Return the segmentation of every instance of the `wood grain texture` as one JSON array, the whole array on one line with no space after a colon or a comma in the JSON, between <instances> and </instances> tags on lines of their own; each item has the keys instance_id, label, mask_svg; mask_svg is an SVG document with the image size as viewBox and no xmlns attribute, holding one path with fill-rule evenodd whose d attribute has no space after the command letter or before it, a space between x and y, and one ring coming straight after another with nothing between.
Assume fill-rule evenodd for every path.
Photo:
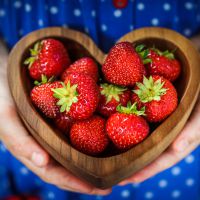
<instances>
[{"instance_id":1,"label":"wood grain texture","mask_svg":"<svg viewBox=\"0 0 200 200\"><path fill-rule=\"evenodd\" d=\"M68 29L56 27L52 28L48 28L33 32L19 41L10 53L8 65L8 76L10 88L14 100L19 113L27 128L34 137L56 160L73 173L83 179L100 188L107 188L112 186L136 172L151 162L161 154L170 144L180 132L187 120L197 99L200 87L199 81L200 73L200 69L199 65L200 61L197 50L192 46L191 42L176 32L167 29L159 28L143 28L129 33L121 38L119 41L128 41L135 44L144 43L148 46L154 45L162 49L176 50L175 56L179 59L182 65L182 74L178 81L175 83L178 91L179 99L179 104L175 112L153 131L148 138L128 151L119 155L104 157L93 157L84 154L71 147L67 140L59 132L55 130L51 124L46 122L33 106L30 101L29 95L31 87L30 81L27 77L27 70L23 67L23 62L27 55L29 47L39 40L50 37L56 38L62 41L67 47L71 56L74 60L84 55L91 56L100 64L102 64L106 55L99 49L89 37L82 33Z\"/></svg>"}]
</instances>

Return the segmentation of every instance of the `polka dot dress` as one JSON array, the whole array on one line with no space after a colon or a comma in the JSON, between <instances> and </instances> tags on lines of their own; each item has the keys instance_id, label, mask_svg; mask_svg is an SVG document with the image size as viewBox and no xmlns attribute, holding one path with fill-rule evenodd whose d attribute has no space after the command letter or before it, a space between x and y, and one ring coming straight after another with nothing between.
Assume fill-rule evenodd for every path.
<instances>
[{"instance_id":1,"label":"polka dot dress","mask_svg":"<svg viewBox=\"0 0 200 200\"><path fill-rule=\"evenodd\" d=\"M179 0L165 0L161 1L157 0L73 0L55 0L35 0L37 1L30 0L0 0L0 33L11 48L21 37L34 30L49 26L60 26L72 28L86 33L90 35L100 48L107 52L116 41L124 34L135 29L146 26L159 26L173 29L188 37L189 37L197 33L200 28L200 5L199 0L183 0L180 4Z\"/></svg>"},{"instance_id":2,"label":"polka dot dress","mask_svg":"<svg viewBox=\"0 0 200 200\"><path fill-rule=\"evenodd\" d=\"M159 26L174 29L187 37L191 37L200 31L200 0L102 0L7 0L0 0L0 34L10 48L23 36L34 30L50 26L60 26L72 28L84 32L89 35L104 52L107 52L119 38L130 31L146 26ZM53 186L45 183L36 176L18 161L9 153L4 145L0 142L0 199L4 199L6 196L17 193L36 194L45 200L57 199L62 200L66 199L73 200L111 200L115 199L119 200L123 199L130 200L169 200L173 199L188 200L186 199L196 200L200 200L200 148L198 148L175 166L159 174L140 184L131 184L122 187L115 186L112 193L106 197L84 195L68 192L64 192Z\"/></svg>"},{"instance_id":3,"label":"polka dot dress","mask_svg":"<svg viewBox=\"0 0 200 200\"><path fill-rule=\"evenodd\" d=\"M0 157L1 155L0 164L0 199L2 199L8 195L15 194L17 189L17 193L24 194L37 194L41 199L48 200L54 199L65 200L111 200L116 199L123 200L146 200L150 199L155 200L171 200L175 199L184 200L190 199L195 200L199 200L200 173L200 169L199 165L200 161L200 151L198 148L176 165L165 171L157 175L142 183L135 183L124 186L114 186L111 194L107 196L93 196L80 194L69 192L65 192L51 185L45 183L36 176L18 161L9 153L4 145L0 142ZM12 179L8 178L11 176L13 177Z\"/></svg>"}]
</instances>

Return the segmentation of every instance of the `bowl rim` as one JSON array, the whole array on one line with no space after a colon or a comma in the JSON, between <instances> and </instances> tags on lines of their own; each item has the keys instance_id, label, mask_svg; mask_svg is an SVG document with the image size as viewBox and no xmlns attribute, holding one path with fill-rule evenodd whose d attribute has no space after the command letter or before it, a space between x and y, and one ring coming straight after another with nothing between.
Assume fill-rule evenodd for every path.
<instances>
[{"instance_id":1,"label":"bowl rim","mask_svg":"<svg viewBox=\"0 0 200 200\"><path fill-rule=\"evenodd\" d=\"M89 178L99 181L99 187L104 187L109 185L106 180L112 179L115 184L114 176L117 174L122 177L117 180L118 182L132 173L133 173L133 167L135 173L138 169L142 159L146 165L156 158L153 154L154 151L159 152L156 157L165 149L169 146L171 140L175 138L183 127L188 118L197 99L200 87L199 80L200 68L195 67L200 60L197 50L195 49L190 41L178 33L174 31L165 28L153 27L140 28L129 33L120 38L117 42L126 41L133 42L148 38L145 37L163 39L170 42L182 50L186 59L187 59L190 71L190 74L187 86L176 110L159 126L141 143L126 152L116 155L108 157L95 157L84 154L78 151L64 141L63 142L56 133L56 138L53 130L37 112L33 106L29 104L28 98L24 90L23 81L21 77L21 56L29 45L45 37L66 37L77 42L91 53L91 54L101 65L106 55L99 49L90 37L83 33L71 29L59 27L51 27L34 31L22 38L14 47L9 55L8 64L8 77L10 89L15 103L17 107L18 111L24 122L28 123L29 129L33 129L40 139L36 140L44 140L39 144L46 143L52 151L61 152L61 156L68 164L70 163L80 170L80 174L87 171ZM107 165L113 167L112 163L120 162L124 164L126 170L130 171L131 173L124 174L125 169L123 168L116 168L112 175L107 170ZM99 167L99 171L94 173L93 167L86 167L88 161ZM51 131L47 134L53 134L55 138L53 142L47 142L51 138L43 133L47 130ZM13 71L16 79L11 78ZM31 116L28 118L26 117L28 111ZM151 159L147 160L147 154L150 155ZM20 93L18 87L23 89ZM78 161L79 154L82 158ZM141 152L141 149L145 149L145 152ZM67 149L70 155L65 152ZM21 102L26 102L23 106ZM35 123L33 123L32 119L35 119ZM36 126L39 122L41 126ZM72 171L71 166L67 166ZM175 41L173 38L179 38ZM14 82L17 81L18 85ZM60 145L59 149L57 145Z\"/></svg>"}]
</instances>

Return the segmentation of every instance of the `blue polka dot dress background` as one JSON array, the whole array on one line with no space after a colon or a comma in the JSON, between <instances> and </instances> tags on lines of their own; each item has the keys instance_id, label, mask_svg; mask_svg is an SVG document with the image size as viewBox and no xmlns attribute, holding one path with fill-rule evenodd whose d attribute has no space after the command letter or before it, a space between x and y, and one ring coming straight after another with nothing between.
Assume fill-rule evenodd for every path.
<instances>
[{"instance_id":1,"label":"blue polka dot dress background","mask_svg":"<svg viewBox=\"0 0 200 200\"><path fill-rule=\"evenodd\" d=\"M112 0L15 0L0 0L0 35L6 42L10 48L23 36L34 30L49 26L60 26L72 28L87 33L97 44L103 51L107 52L120 37L128 32L141 27L148 26L159 26L173 29L188 37L190 37L200 32L200 0L129 0L126 6L122 8L115 7ZM10 154L2 143L0 143L0 199L3 199L6 195L23 193L28 194L32 193L37 194L43 199L76 200L95 200L128 199L141 200L146 199L163 200L178 199L185 200L189 199L196 200L200 200L200 148L197 149L176 165L171 168L140 184L131 184L122 187L118 186L114 186L112 194L105 197L84 195L62 191L51 185L45 183L36 176Z\"/></svg>"}]
</instances>

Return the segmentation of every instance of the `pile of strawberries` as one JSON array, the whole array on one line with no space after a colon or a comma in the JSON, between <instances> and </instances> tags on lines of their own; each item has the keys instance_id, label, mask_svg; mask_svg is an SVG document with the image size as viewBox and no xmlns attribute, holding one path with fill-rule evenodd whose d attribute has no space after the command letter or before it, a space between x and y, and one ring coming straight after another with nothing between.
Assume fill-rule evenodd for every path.
<instances>
[{"instance_id":1,"label":"pile of strawberries","mask_svg":"<svg viewBox=\"0 0 200 200\"><path fill-rule=\"evenodd\" d=\"M60 41L50 38L37 42L30 51L30 57L26 59L24 63L29 66L29 73L35 84L31 91L30 95L32 102L46 117L51 119L55 126L68 137L71 145L78 150L89 155L97 156L102 154L108 149L113 147L120 152L126 151L146 138L150 131L151 124L161 122L175 110L178 102L176 90L172 83L177 79L180 74L181 69L179 61L174 58L174 53L167 50L163 52L154 47L148 48L144 45L140 45L136 46L128 42L121 42L112 47L101 68L91 57L84 57L73 62L71 62L68 52L64 45ZM99 76L101 70L103 77Z\"/></svg>"}]
</instances>

